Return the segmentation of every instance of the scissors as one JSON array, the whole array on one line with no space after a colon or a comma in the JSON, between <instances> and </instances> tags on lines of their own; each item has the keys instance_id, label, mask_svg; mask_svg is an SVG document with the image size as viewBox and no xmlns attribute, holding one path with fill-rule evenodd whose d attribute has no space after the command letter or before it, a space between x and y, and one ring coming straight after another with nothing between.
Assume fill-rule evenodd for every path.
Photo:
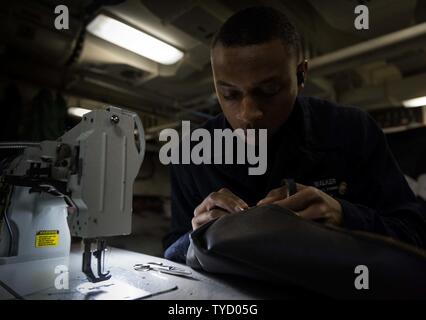
<instances>
[{"instance_id":1,"label":"scissors","mask_svg":"<svg viewBox=\"0 0 426 320\"><path fill-rule=\"evenodd\" d=\"M166 265L162 264L164 263L149 262L145 264L135 264L134 266L134 270L139 271L148 271L152 270L157 271L168 274L180 276L191 276L192 272L178 267Z\"/></svg>"}]
</instances>

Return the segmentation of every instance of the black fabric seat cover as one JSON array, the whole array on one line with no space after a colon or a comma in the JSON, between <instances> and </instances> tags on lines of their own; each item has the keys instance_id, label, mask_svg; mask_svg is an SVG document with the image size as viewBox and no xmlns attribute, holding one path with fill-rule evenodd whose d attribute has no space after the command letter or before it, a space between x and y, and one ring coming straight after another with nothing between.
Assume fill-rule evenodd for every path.
<instances>
[{"instance_id":1,"label":"black fabric seat cover","mask_svg":"<svg viewBox=\"0 0 426 320\"><path fill-rule=\"evenodd\" d=\"M187 256L187 265L213 273L233 274L266 281L276 284L301 287L311 291L335 298L426 299L426 256L425 252L392 239L364 232L349 231L344 229L327 226L300 218L293 213L276 205L268 205L250 209L243 213L227 215L204 225L191 233L191 243ZM355 268L359 265L366 265L369 271L369 290L359 290L355 289Z\"/></svg>"}]
</instances>

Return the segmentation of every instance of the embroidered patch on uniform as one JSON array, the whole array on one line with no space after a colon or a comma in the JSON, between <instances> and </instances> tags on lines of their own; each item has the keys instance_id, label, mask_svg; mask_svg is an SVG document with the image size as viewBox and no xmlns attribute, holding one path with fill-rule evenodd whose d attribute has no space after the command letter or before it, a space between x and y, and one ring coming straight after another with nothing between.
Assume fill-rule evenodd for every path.
<instances>
[{"instance_id":1,"label":"embroidered patch on uniform","mask_svg":"<svg viewBox=\"0 0 426 320\"><path fill-rule=\"evenodd\" d=\"M324 192L328 193L332 192L336 192L339 188L337 184L337 180L334 178L330 178L328 179L324 179L316 181L313 182L314 187L315 187L319 189Z\"/></svg>"}]
</instances>

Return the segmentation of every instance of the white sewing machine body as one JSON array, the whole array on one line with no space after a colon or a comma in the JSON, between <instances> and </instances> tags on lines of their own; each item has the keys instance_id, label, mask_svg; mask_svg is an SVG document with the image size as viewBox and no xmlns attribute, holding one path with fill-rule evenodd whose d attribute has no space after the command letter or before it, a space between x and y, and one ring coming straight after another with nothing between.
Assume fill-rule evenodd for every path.
<instances>
[{"instance_id":1,"label":"white sewing machine body","mask_svg":"<svg viewBox=\"0 0 426 320\"><path fill-rule=\"evenodd\" d=\"M9 191L5 204L4 212L0 212L0 265L42 259L67 257L70 251L71 235L84 238L85 252L83 256L83 270L91 281L104 281L101 264L105 243L102 238L113 236L130 234L131 227L133 184L143 159L145 148L144 132L141 121L135 113L113 107L107 107L106 109L93 111L84 115L81 122L56 141L44 141L39 144L29 144L19 156L12 160L2 175L2 186ZM98 277L91 273L91 254L98 259ZM97 243L97 251L91 252L91 243Z\"/></svg>"}]
</instances>

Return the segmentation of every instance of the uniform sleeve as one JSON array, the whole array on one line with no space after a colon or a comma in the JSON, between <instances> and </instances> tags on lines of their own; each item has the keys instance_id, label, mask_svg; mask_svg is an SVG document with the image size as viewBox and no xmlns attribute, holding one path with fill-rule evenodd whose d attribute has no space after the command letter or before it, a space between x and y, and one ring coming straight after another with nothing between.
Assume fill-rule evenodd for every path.
<instances>
[{"instance_id":1,"label":"uniform sleeve","mask_svg":"<svg viewBox=\"0 0 426 320\"><path fill-rule=\"evenodd\" d=\"M171 232L163 239L163 244L165 248L164 257L167 259L184 263L186 259L186 253L189 246L189 234L192 230L191 220L192 220L194 210L199 203L198 197L196 195L195 184L188 168L183 165L172 165L170 169L171 177L171 209L172 215Z\"/></svg>"},{"instance_id":2,"label":"uniform sleeve","mask_svg":"<svg viewBox=\"0 0 426 320\"><path fill-rule=\"evenodd\" d=\"M366 203L353 203L338 199L342 207L343 219L343 227L354 230L359 230L377 233L397 239L422 248L426 248L426 215L423 208L409 187L389 148L384 134L371 117L364 113L361 123L362 131L360 135L363 154L359 171L364 183L367 199Z\"/></svg>"}]
</instances>

